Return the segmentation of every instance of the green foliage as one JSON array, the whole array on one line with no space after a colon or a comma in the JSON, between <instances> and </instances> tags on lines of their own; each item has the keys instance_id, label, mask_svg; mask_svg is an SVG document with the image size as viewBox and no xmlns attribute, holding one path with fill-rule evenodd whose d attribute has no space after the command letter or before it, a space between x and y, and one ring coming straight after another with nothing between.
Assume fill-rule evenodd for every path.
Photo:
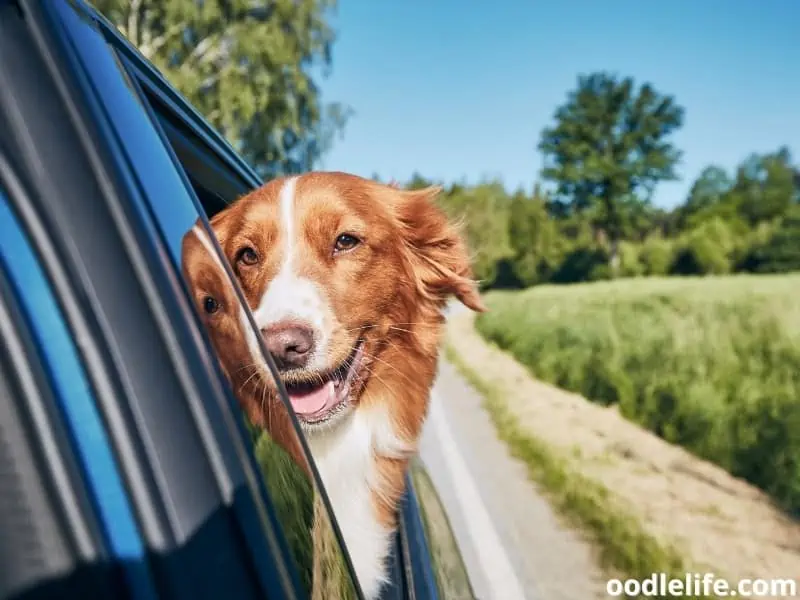
<instances>
[{"instance_id":1,"label":"green foliage","mask_svg":"<svg viewBox=\"0 0 800 600\"><path fill-rule=\"evenodd\" d=\"M498 274L498 265L513 254L509 237L509 215L510 205L508 195L500 182L487 182L471 187L453 186L442 194L440 201L445 211L454 218L463 222L465 235L472 253L475 275L483 287L489 287L496 281Z\"/></svg>"},{"instance_id":2,"label":"green foliage","mask_svg":"<svg viewBox=\"0 0 800 600\"><path fill-rule=\"evenodd\" d=\"M333 32L327 20L336 0L204 0L95 0L94 4L232 144L265 178L310 169L344 125L350 110L339 104L321 104L317 85L311 74L315 67L330 67Z\"/></svg>"},{"instance_id":3,"label":"green foliage","mask_svg":"<svg viewBox=\"0 0 800 600\"><path fill-rule=\"evenodd\" d=\"M715 215L720 205L733 187L733 183L725 170L718 166L712 165L707 167L702 171L693 185L685 204L677 209L678 224L681 229L696 228L706 217Z\"/></svg>"},{"instance_id":4,"label":"green foliage","mask_svg":"<svg viewBox=\"0 0 800 600\"><path fill-rule=\"evenodd\" d=\"M695 275L724 274L729 272L731 268L729 256L733 252L735 245L733 234L729 225L719 217L714 217L696 227L681 240L677 255L671 268L672 274L683 275Z\"/></svg>"},{"instance_id":5,"label":"green foliage","mask_svg":"<svg viewBox=\"0 0 800 600\"><path fill-rule=\"evenodd\" d=\"M510 200L509 220L509 238L512 254L512 268L515 279L523 288L548 281L557 268L564 245L559 235L555 222L549 218L545 199L537 187L532 198L528 198L521 192L516 193Z\"/></svg>"},{"instance_id":6,"label":"green foliage","mask_svg":"<svg viewBox=\"0 0 800 600\"><path fill-rule=\"evenodd\" d=\"M566 103L557 109L555 116L556 124L542 132L539 148L546 158L541 177L556 183L555 200L561 213L589 214L594 224L607 231L612 241L621 238L630 226L632 211L643 203L656 183L676 178L674 169L681 154L667 139L683 122L683 111L670 96L659 94L649 83L637 88L631 78L619 78L604 72L579 77L577 89L569 93Z\"/></svg>"},{"instance_id":7,"label":"green foliage","mask_svg":"<svg viewBox=\"0 0 800 600\"><path fill-rule=\"evenodd\" d=\"M557 270L553 275L551 281L555 283L577 283L585 281L595 281L610 278L608 267L609 256L605 248L600 245L592 243L587 244L579 243L568 252Z\"/></svg>"},{"instance_id":8,"label":"green foliage","mask_svg":"<svg viewBox=\"0 0 800 600\"><path fill-rule=\"evenodd\" d=\"M800 270L800 205L794 205L767 239L757 239L742 261L742 269L752 272L761 273L779 273Z\"/></svg>"},{"instance_id":9,"label":"green foliage","mask_svg":"<svg viewBox=\"0 0 800 600\"><path fill-rule=\"evenodd\" d=\"M658 234L652 234L646 238L641 247L639 253L639 259L643 268L643 275L654 276L661 276L667 274L673 262L674 254L674 250L673 243Z\"/></svg>"},{"instance_id":10,"label":"green foliage","mask_svg":"<svg viewBox=\"0 0 800 600\"><path fill-rule=\"evenodd\" d=\"M311 482L306 475L286 452L272 440L267 432L255 433L257 437L255 454L263 475L263 479L269 493L279 520L281 524L305 588L311 591L312 581L313 552L312 535L314 491Z\"/></svg>"},{"instance_id":11,"label":"green foliage","mask_svg":"<svg viewBox=\"0 0 800 600\"><path fill-rule=\"evenodd\" d=\"M740 215L752 225L779 217L786 213L790 206L798 200L795 178L795 172L791 165L791 156L789 150L785 147L772 154L760 155L754 154L747 158L738 169L735 183L731 193L731 201L737 208Z\"/></svg>"},{"instance_id":12,"label":"green foliage","mask_svg":"<svg viewBox=\"0 0 800 600\"><path fill-rule=\"evenodd\" d=\"M645 266L640 259L640 248L634 243L624 241L620 243L619 251L620 257L620 275L624 277L637 277L643 275L645 270Z\"/></svg>"},{"instance_id":13,"label":"green foliage","mask_svg":"<svg viewBox=\"0 0 800 600\"><path fill-rule=\"evenodd\" d=\"M800 275L790 276L750 276L622 281L569 287L542 286L523 292L493 292L486 298L490 310L476 319L479 332L526 364L537 377L606 404L617 404L625 416L764 489L789 511L800 511L800 337Z\"/></svg>"}]
</instances>

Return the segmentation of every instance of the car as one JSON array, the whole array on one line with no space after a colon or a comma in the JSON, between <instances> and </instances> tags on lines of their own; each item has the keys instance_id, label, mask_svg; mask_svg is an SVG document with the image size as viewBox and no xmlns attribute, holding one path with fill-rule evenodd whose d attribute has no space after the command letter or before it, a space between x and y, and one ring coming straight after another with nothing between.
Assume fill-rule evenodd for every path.
<instances>
[{"instance_id":1,"label":"car","mask_svg":"<svg viewBox=\"0 0 800 600\"><path fill-rule=\"evenodd\" d=\"M181 242L189 230L262 183L256 173L138 51L89 5L79 0L0 0L0 490L0 599L54 598L219 599L362 598L361 590L316 469L309 483L271 458L268 438L247 423L224 377L181 275ZM439 499L422 463L416 460L409 471L383 599L473 598L472 588ZM319 580L309 551L309 521L315 517L328 524L338 568ZM241 302L242 295L228 268L226 272ZM314 464L305 442L301 443L310 466ZM281 384L277 381L287 411L291 411Z\"/></svg>"}]
</instances>

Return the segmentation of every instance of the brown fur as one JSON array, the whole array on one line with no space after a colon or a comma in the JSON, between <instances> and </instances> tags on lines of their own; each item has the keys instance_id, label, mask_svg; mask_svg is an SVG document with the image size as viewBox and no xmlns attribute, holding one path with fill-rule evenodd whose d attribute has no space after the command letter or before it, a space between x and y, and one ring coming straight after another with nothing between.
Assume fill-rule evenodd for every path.
<instances>
[{"instance_id":1,"label":"brown fur","mask_svg":"<svg viewBox=\"0 0 800 600\"><path fill-rule=\"evenodd\" d=\"M338 365L348 357L359 338L364 343L363 373L351 390L351 404L357 412L361 406L387 408L396 437L415 449L427 413L430 389L437 370L438 352L444 321L442 311L451 295L476 312L485 310L472 277L466 246L461 236L435 202L440 187L409 191L343 173L311 173L301 176L296 184L294 204L296 235L302 234L302 242L295 246L294 268L299 276L313 280L324 293L333 313L333 327L328 359L331 365ZM277 179L248 194L210 220L212 226L240 284L250 308L255 309L282 263L279 195L285 180ZM240 401L255 424L267 427L278 443L296 444L294 436L281 434L280 428L290 426L288 420L275 419L265 407L278 406L277 391L271 378L262 374L258 389L266 394L252 394L238 375L244 360L232 327L219 318L210 325L227 372L236 383ZM379 480L372 494L375 516L386 527L395 527L397 503L404 491L404 476L410 454L373 449ZM332 251L337 236L344 232L361 239L361 244L336 256ZM196 293L199 303L211 277L189 270L188 279L203 281ZM245 247L255 249L257 261L240 260Z\"/></svg>"},{"instance_id":2,"label":"brown fur","mask_svg":"<svg viewBox=\"0 0 800 600\"><path fill-rule=\"evenodd\" d=\"M344 361L360 334L364 337L369 373L355 402L387 401L399 436L416 443L427 412L428 394L435 374L443 318L440 314L450 294L475 311L485 310L472 278L467 250L460 233L434 203L440 187L409 191L342 173L310 173L299 178L295 193L296 222L302 229L305 242L299 250L299 274L315 281L326 291L339 325L332 335L331 363ZM278 269L281 256L272 249L280 246L278 195L285 181L279 178L252 192L210 221L253 309ZM402 481L407 460L380 460L384 486L378 502L383 522L393 522L394 508L403 488ZM360 237L364 243L342 257L331 257L330 249L338 233L345 231ZM256 250L260 258L256 266L237 263L237 253L248 244Z\"/></svg>"},{"instance_id":3,"label":"brown fur","mask_svg":"<svg viewBox=\"0 0 800 600\"><path fill-rule=\"evenodd\" d=\"M238 401L251 423L267 431L276 443L289 453L295 461L307 474L311 472L287 409L274 395L264 393L263 374L258 373L247 348L245 333L240 317L240 303L227 274L220 268L220 264L210 254L192 229L185 235L182 244L182 265L183 275L189 286L198 313L208 332L222 370L232 387ZM220 306L214 314L208 314L204 308L204 303L207 297L213 298ZM196 226L205 232L202 222L198 219ZM207 231L209 238L214 234Z\"/></svg>"}]
</instances>

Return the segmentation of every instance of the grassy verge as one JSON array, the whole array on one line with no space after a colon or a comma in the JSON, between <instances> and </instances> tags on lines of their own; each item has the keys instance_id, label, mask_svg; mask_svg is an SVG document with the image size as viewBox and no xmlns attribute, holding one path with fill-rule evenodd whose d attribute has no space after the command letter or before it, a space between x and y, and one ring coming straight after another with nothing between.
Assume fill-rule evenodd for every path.
<instances>
[{"instance_id":1,"label":"grassy verge","mask_svg":"<svg viewBox=\"0 0 800 600\"><path fill-rule=\"evenodd\" d=\"M763 489L789 514L800 514L800 274L767 277L745 276L627 280L570 286L542 286L519 292L492 292L485 298L490 310L475 320L477 332L512 355L538 379L579 394L596 403L617 406L624 417L673 444L678 445Z\"/></svg>"},{"instance_id":2,"label":"grassy verge","mask_svg":"<svg viewBox=\"0 0 800 600\"><path fill-rule=\"evenodd\" d=\"M626 512L603 485L586 477L570 464L569 460L533 436L522 427L508 409L503 399L506 391L488 382L467 365L449 342L445 347L445 356L484 398L484 404L496 428L499 438L507 444L512 454L526 465L529 476L549 498L554 508L574 525L586 532L597 545L602 565L607 571L618 573L625 577L643 580L655 573L666 573L668 578L683 579L691 569L678 550L647 533L637 519ZM645 596L649 598L667 598L670 596ZM700 597L686 595L681 597L700 599Z\"/></svg>"}]
</instances>

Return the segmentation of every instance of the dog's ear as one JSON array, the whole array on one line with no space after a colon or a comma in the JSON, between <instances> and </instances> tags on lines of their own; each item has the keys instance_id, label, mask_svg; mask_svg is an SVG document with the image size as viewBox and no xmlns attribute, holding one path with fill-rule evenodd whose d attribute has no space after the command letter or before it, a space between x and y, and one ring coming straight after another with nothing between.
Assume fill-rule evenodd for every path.
<instances>
[{"instance_id":1,"label":"dog's ear","mask_svg":"<svg viewBox=\"0 0 800 600\"><path fill-rule=\"evenodd\" d=\"M415 190L392 190L397 197L394 204L401 229L405 248L418 290L427 298L442 302L452 294L468 308L478 312L486 311L473 276L466 243L458 228L450 222L442 209L434 201L442 189L438 185Z\"/></svg>"},{"instance_id":2,"label":"dog's ear","mask_svg":"<svg viewBox=\"0 0 800 600\"><path fill-rule=\"evenodd\" d=\"M216 213L209 221L210 226L216 237L221 247L224 248L228 236L229 230L233 222L234 212L229 205L221 211Z\"/></svg>"}]
</instances>

